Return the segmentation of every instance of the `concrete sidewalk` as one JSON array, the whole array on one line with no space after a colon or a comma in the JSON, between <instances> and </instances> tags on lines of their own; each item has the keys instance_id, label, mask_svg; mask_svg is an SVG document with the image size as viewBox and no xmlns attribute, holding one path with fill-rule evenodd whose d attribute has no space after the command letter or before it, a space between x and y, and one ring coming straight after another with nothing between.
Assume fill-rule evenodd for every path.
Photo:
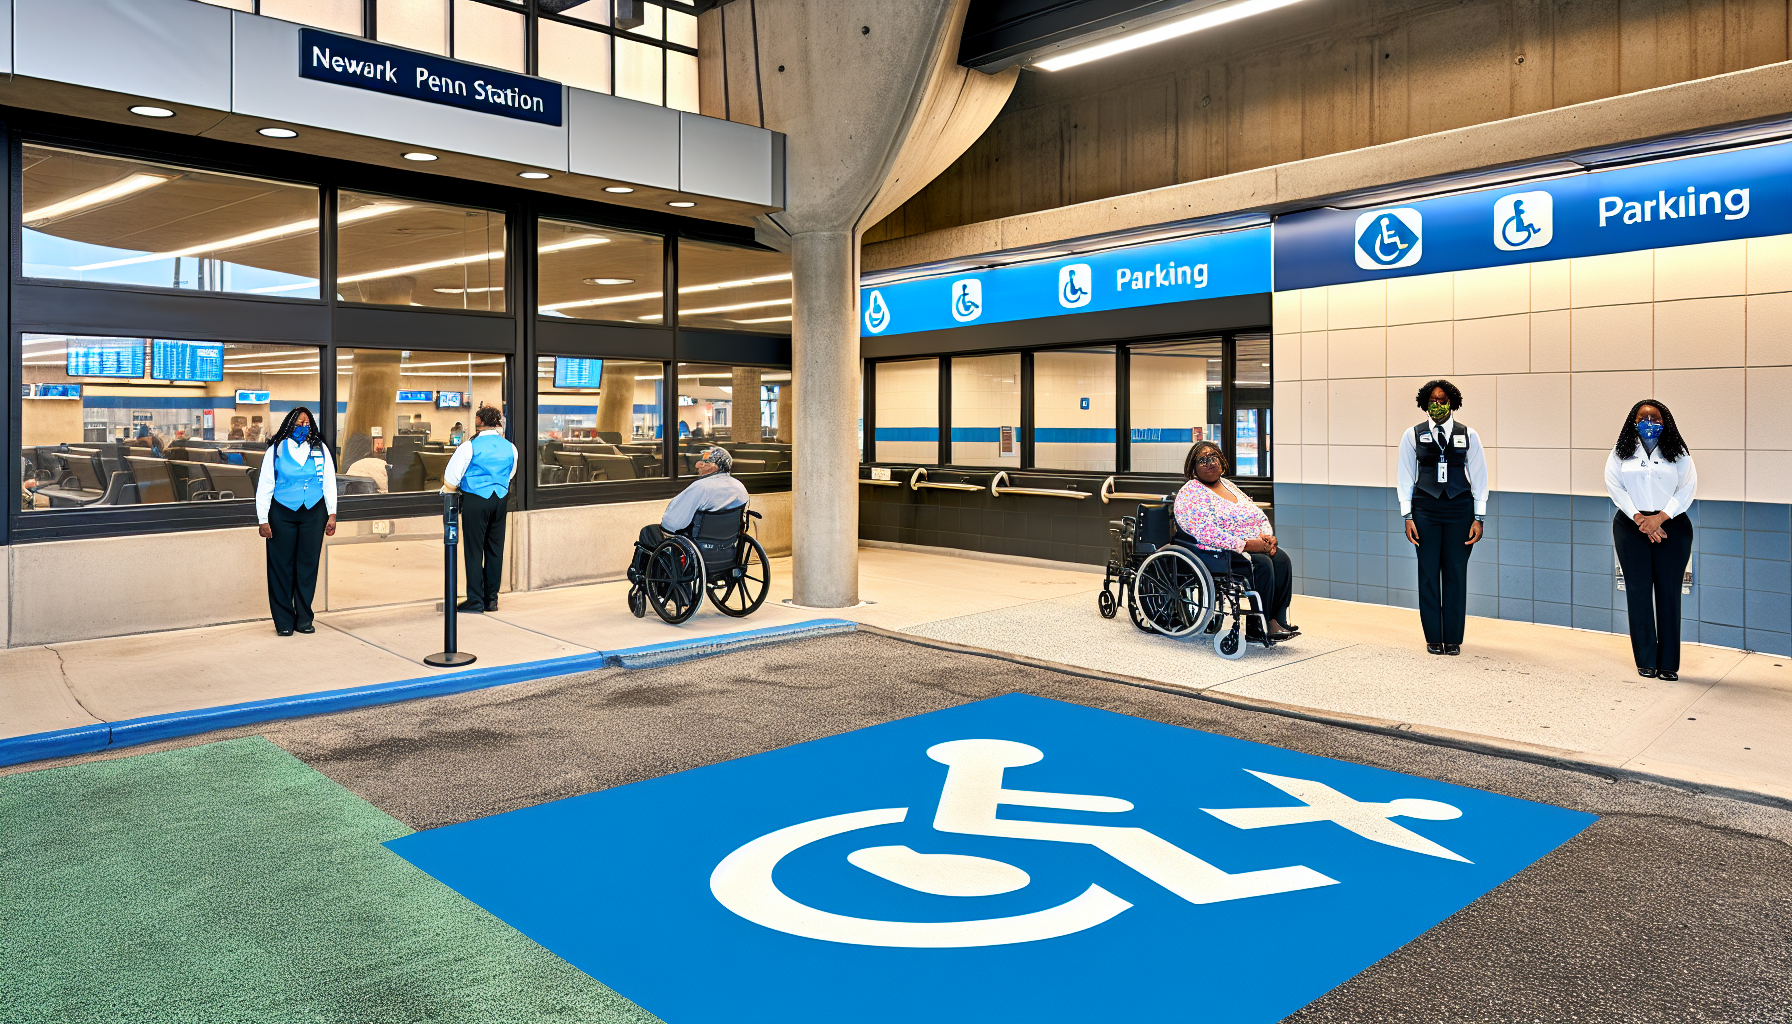
<instances>
[{"instance_id":1,"label":"concrete sidewalk","mask_svg":"<svg viewBox=\"0 0 1792 1024\"><path fill-rule=\"evenodd\" d=\"M1305 635L1271 652L1252 647L1238 662L1217 658L1206 639L1181 641L1140 633L1121 618L1105 621L1094 610L1100 575L1067 567L1022 565L871 546L861 550L861 607L821 611L791 607L788 559L773 560L773 592L758 613L734 620L707 607L681 627L629 615L622 581L505 595L496 614L460 616L461 648L479 655L477 669L837 617L961 646L1140 679L1243 705L1428 734L1453 742L1658 776L1700 785L1792 800L1792 659L1689 644L1678 683L1637 677L1623 636L1498 620L1472 618L1462 658L1426 655L1414 611L1300 596L1291 614ZM429 675L421 658L441 648L441 619L432 602L321 614L317 635L277 638L266 621L0 651L0 738Z\"/></svg>"}]
</instances>

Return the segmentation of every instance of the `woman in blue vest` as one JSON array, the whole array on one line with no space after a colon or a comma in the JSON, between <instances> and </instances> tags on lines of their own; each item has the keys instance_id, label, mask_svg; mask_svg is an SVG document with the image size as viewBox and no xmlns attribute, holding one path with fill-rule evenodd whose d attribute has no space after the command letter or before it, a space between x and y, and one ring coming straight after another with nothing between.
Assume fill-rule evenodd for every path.
<instances>
[{"instance_id":1,"label":"woman in blue vest","mask_svg":"<svg viewBox=\"0 0 1792 1024\"><path fill-rule=\"evenodd\" d=\"M508 490L517 465L517 448L503 436L500 410L484 405L475 414L477 434L457 447L443 474L444 489L458 487L461 493L462 546L464 550L467 598L457 605L458 610L477 613L497 610L502 569Z\"/></svg>"},{"instance_id":2,"label":"woman in blue vest","mask_svg":"<svg viewBox=\"0 0 1792 1024\"><path fill-rule=\"evenodd\" d=\"M257 479L256 508L261 537L265 538L270 607L278 635L315 632L312 607L323 537L336 533L337 484L333 458L319 433L310 410L300 406L289 413L265 450Z\"/></svg>"}]
</instances>

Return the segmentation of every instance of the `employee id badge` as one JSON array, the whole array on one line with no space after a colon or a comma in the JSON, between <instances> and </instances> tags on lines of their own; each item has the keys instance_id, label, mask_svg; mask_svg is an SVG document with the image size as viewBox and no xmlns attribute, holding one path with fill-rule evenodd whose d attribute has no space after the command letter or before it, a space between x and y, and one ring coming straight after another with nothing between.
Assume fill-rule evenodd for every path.
<instances>
[{"instance_id":1,"label":"employee id badge","mask_svg":"<svg viewBox=\"0 0 1792 1024\"><path fill-rule=\"evenodd\" d=\"M1454 446L1458 448L1467 448L1467 435L1458 435L1454 437Z\"/></svg>"},{"instance_id":2,"label":"employee id badge","mask_svg":"<svg viewBox=\"0 0 1792 1024\"><path fill-rule=\"evenodd\" d=\"M1437 481L1440 483L1448 483L1448 463L1440 460L1437 466Z\"/></svg>"}]
</instances>

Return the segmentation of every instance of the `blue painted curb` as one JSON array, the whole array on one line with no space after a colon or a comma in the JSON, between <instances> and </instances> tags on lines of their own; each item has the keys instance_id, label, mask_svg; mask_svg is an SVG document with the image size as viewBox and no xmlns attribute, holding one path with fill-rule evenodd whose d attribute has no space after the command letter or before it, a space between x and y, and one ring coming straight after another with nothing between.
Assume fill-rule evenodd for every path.
<instances>
[{"instance_id":1,"label":"blue painted curb","mask_svg":"<svg viewBox=\"0 0 1792 1024\"><path fill-rule=\"evenodd\" d=\"M614 667L642 667L768 642L848 631L857 627L849 620L825 619L623 649L481 669L152 716L0 739L0 766L99 751L111 747L134 745L232 727L461 693L518 682Z\"/></svg>"}]
</instances>

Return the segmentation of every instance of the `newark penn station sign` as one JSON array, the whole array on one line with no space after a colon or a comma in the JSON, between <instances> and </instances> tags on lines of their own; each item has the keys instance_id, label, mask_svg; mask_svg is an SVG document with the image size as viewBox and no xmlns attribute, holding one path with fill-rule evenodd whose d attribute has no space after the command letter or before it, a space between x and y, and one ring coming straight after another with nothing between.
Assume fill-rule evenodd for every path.
<instances>
[{"instance_id":1,"label":"newark penn station sign","mask_svg":"<svg viewBox=\"0 0 1792 1024\"><path fill-rule=\"evenodd\" d=\"M301 77L555 126L562 125L562 87L559 83L424 53L306 28L301 30Z\"/></svg>"}]
</instances>

